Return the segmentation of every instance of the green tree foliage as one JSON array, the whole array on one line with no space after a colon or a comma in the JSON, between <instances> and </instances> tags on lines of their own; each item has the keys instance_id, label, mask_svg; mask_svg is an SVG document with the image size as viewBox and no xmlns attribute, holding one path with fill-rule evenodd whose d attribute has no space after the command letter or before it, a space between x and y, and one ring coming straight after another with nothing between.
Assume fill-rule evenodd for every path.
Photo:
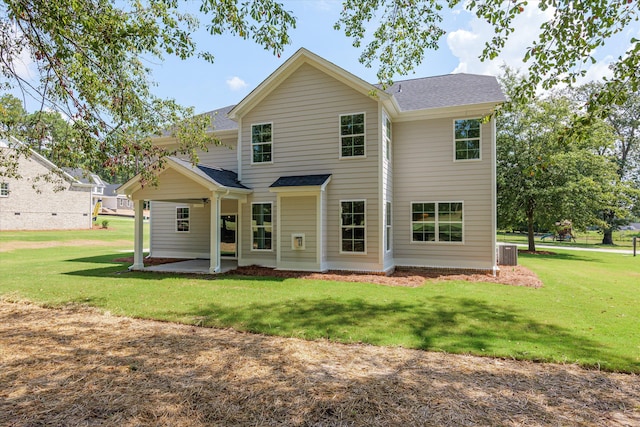
<instances>
[{"instance_id":1,"label":"green tree foliage","mask_svg":"<svg viewBox=\"0 0 640 427\"><path fill-rule=\"evenodd\" d=\"M497 150L498 221L500 228L516 228L523 224L527 225L529 250L535 251L534 226L552 230L556 221L569 220L579 229L600 222L597 213L616 202L617 175L608 158L598 154L598 150L612 142L614 137L611 128L601 121L593 122L579 138L570 137L569 126L575 114L575 105L569 98L557 95L551 95L543 99L534 98L528 102L519 102L511 97L520 85L522 78L508 69L501 80L510 102L498 117Z\"/></svg>"},{"instance_id":2,"label":"green tree foliage","mask_svg":"<svg viewBox=\"0 0 640 427\"><path fill-rule=\"evenodd\" d=\"M484 50L478 54L481 60L495 59L504 47L507 40L515 34L514 20L530 7L552 12L550 19L542 24L541 31L521 56L529 72L510 96L515 100L526 100L534 97L538 86L548 90L559 83L574 84L577 78L586 74L586 66L596 62L594 55L611 37L625 30L631 22L638 21L640 2L632 0L541 0L535 3L524 0L474 0L463 2L455 0L344 0L344 7L335 29L344 29L346 35L353 38L356 48L368 40L359 61L368 66L378 62L378 77L382 83L413 69L423 61L427 49L437 49L440 38L446 33L441 26L443 9L461 6L492 26L495 32L494 37L486 42ZM628 88L636 93L640 87L640 40L630 36L628 52L612 64L613 77L605 82L601 90L589 103L590 113L605 114L608 106L622 103Z\"/></svg>"},{"instance_id":3,"label":"green tree foliage","mask_svg":"<svg viewBox=\"0 0 640 427\"><path fill-rule=\"evenodd\" d=\"M180 12L186 0L128 0L116 2L112 0L58 0L54 1L4 0L0 4L0 71L6 83L20 89L24 96L39 100L43 111L49 110L61 112L68 117L73 129L73 139L68 142L69 154L74 158L92 159L114 174L131 169L137 160L147 163L172 153L165 152L150 144L150 137L165 129L179 129L180 152L190 154L215 139L204 131L211 125L208 116L193 116L193 111L170 100L160 99L153 94L148 61L171 55L181 58L200 57L211 62L214 58L211 52L197 48L190 34L201 24L194 16ZM231 33L252 40L278 55L289 40L287 33L295 24L295 19L275 0L201 0L201 10L212 19L205 25L211 34ZM37 84L23 77L19 71L21 58L27 55L38 75ZM0 168L6 165L8 159L0 159Z\"/></svg>"},{"instance_id":4,"label":"green tree foliage","mask_svg":"<svg viewBox=\"0 0 640 427\"><path fill-rule=\"evenodd\" d=\"M615 166L619 184L615 189L617 202L603 209L601 213L603 236L603 244L613 244L612 232L629 223L640 208L640 92L628 92L624 94L624 101L619 105L615 105L610 108L604 118L611 128L614 135L614 143L600 148L598 151L600 155L608 157ZM590 83L576 90L573 96L580 101L587 101L600 92L602 87L602 83Z\"/></svg>"},{"instance_id":5,"label":"green tree foliage","mask_svg":"<svg viewBox=\"0 0 640 427\"><path fill-rule=\"evenodd\" d=\"M12 133L18 132L21 126L23 125L26 114L21 101L11 94L5 94L0 97L0 125L3 132Z\"/></svg>"}]
</instances>

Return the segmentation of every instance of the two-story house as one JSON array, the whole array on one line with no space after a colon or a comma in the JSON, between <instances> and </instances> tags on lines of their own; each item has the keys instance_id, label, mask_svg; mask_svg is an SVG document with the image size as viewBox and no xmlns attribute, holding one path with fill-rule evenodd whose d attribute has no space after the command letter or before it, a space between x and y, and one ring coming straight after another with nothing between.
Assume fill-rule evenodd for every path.
<instances>
[{"instance_id":1,"label":"two-story house","mask_svg":"<svg viewBox=\"0 0 640 427\"><path fill-rule=\"evenodd\" d=\"M497 80L490 76L459 74L399 81L384 90L363 80L305 49L299 50L238 104L211 112L216 133L223 143L200 155L199 165L172 157L158 176L158 186L141 186L139 176L120 187L134 202L136 213L135 253L133 269L142 269L142 202L151 200L150 256L210 259L210 272L219 272L221 256L235 257L239 266L258 265L284 269L313 271L344 270L370 272L388 272L399 266L496 271L496 224L495 121L489 116L505 99ZM159 138L155 143L168 146L176 142L170 136Z\"/></svg>"}]
</instances>

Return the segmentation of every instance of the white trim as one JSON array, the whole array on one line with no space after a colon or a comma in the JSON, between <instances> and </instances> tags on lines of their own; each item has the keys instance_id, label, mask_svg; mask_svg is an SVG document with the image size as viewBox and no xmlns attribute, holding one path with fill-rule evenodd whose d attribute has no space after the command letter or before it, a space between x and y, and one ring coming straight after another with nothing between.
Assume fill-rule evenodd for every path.
<instances>
[{"instance_id":1,"label":"white trim","mask_svg":"<svg viewBox=\"0 0 640 427\"><path fill-rule=\"evenodd\" d=\"M392 223L393 215L393 204L391 200L384 200L384 237L383 248L385 254L390 254L393 250L393 239L392 241L393 233L393 221ZM389 247L387 249L387 239L389 243ZM387 213L387 204L390 208ZM387 221L389 222L387 225Z\"/></svg>"},{"instance_id":2,"label":"white trim","mask_svg":"<svg viewBox=\"0 0 640 427\"><path fill-rule=\"evenodd\" d=\"M440 244L450 246L461 245L465 244L465 205L464 201L446 200L441 200L439 201L410 201L409 212L410 217L409 224L409 243L419 245L438 245ZM438 203L458 203L462 204L462 241L440 241L439 238ZM435 206L435 210L434 233L436 240L432 241L413 241L413 204L427 204L432 202Z\"/></svg>"},{"instance_id":3,"label":"white trim","mask_svg":"<svg viewBox=\"0 0 640 427\"><path fill-rule=\"evenodd\" d=\"M339 244L339 253L346 255L359 255L357 256L367 255L367 242L368 244L367 233L368 222L367 217L367 199L343 199L339 201L338 209L339 211L339 222L338 220L339 228L339 236L338 240ZM364 252L351 252L342 250L342 231L343 227L342 220L342 206L341 206L343 202L364 202L364 226L362 227L364 231Z\"/></svg>"},{"instance_id":4,"label":"white trim","mask_svg":"<svg viewBox=\"0 0 640 427\"><path fill-rule=\"evenodd\" d=\"M482 121L482 117L467 117L465 118L454 118L452 122L453 132L453 159L454 163L463 162L475 162L482 161L482 149L483 145L482 136L483 125ZM456 121L470 121L472 120L477 120L479 123L479 130L478 145L479 143L478 152L478 158L468 159L457 159L456 156L457 155L456 144L457 141L455 133ZM468 138L464 140L474 139L476 138Z\"/></svg>"},{"instance_id":5,"label":"white trim","mask_svg":"<svg viewBox=\"0 0 640 427\"><path fill-rule=\"evenodd\" d=\"M367 157L367 121L366 112L356 112L354 113L349 113L339 114L338 121L338 136L339 142L338 146L339 150L339 159L358 159ZM342 155L342 140L343 136L341 132L341 118L344 116L355 116L357 115L363 115L363 127L364 133L362 134L363 138L363 155L359 155L345 156ZM354 136L352 135L346 135L345 137ZM356 134L357 137L361 134Z\"/></svg>"},{"instance_id":6,"label":"white trim","mask_svg":"<svg viewBox=\"0 0 640 427\"><path fill-rule=\"evenodd\" d=\"M250 245L250 252L267 253L274 251L274 237L275 233L274 226L274 220L273 216L276 214L276 224L279 220L279 216L275 213L273 209L273 204L272 200L267 202L252 202L250 212L250 234L251 238ZM263 205L267 204L271 205L271 249L253 249L253 205L258 204ZM276 242L276 245L279 245L279 238ZM264 224L262 227L265 228ZM278 203L277 209L279 205Z\"/></svg>"},{"instance_id":7,"label":"white trim","mask_svg":"<svg viewBox=\"0 0 640 427\"><path fill-rule=\"evenodd\" d=\"M174 231L181 234L186 233L190 233L191 229L190 225L191 213L191 208L192 207L183 205L181 206L176 206L175 214L174 218L175 224ZM178 209L188 209L188 216L186 220L188 226L188 230L178 230L178 221L185 221L185 219L183 218L178 218Z\"/></svg>"},{"instance_id":8,"label":"white trim","mask_svg":"<svg viewBox=\"0 0 640 427\"><path fill-rule=\"evenodd\" d=\"M242 125L242 120L240 117L238 120L237 143L237 151L236 155L238 172L237 173L238 178L238 182L242 182L242 170L243 172L242 166L243 162L242 161Z\"/></svg>"},{"instance_id":9,"label":"white trim","mask_svg":"<svg viewBox=\"0 0 640 427\"><path fill-rule=\"evenodd\" d=\"M274 163L274 126L273 122L260 122L258 123L252 123L250 126L251 130L250 135L250 165L266 165ZM267 162L255 162L253 155L253 145L254 147L253 138L253 126L261 126L264 125L271 125L271 141L268 143L259 143L256 145L264 145L271 144L271 160Z\"/></svg>"},{"instance_id":10,"label":"white trim","mask_svg":"<svg viewBox=\"0 0 640 427\"><path fill-rule=\"evenodd\" d=\"M495 116L491 116L491 121L491 178L491 211L492 215L491 228L491 236L497 236L497 164L497 151L496 128L496 123ZM494 276L496 275L496 271L500 271L497 265L496 238L492 238L492 262L494 266Z\"/></svg>"}]
</instances>

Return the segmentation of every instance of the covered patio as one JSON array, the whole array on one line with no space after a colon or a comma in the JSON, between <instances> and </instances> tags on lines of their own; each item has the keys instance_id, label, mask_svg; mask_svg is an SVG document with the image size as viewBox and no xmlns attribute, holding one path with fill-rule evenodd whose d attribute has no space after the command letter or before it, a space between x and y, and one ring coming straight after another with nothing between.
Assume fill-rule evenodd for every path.
<instances>
[{"instance_id":1,"label":"covered patio","mask_svg":"<svg viewBox=\"0 0 640 427\"><path fill-rule=\"evenodd\" d=\"M143 271L170 273L202 274L211 274L210 268L210 260L206 259L195 259L191 260L179 261L157 265L144 267ZM221 259L218 274L226 273L237 268L237 261L230 259Z\"/></svg>"},{"instance_id":2,"label":"covered patio","mask_svg":"<svg viewBox=\"0 0 640 427\"><path fill-rule=\"evenodd\" d=\"M168 271L215 274L230 270L231 262L221 261L221 235L219 223L222 212L221 207L222 200L233 200L243 204L252 190L239 183L235 172L204 165L194 165L186 161L173 157L168 157L164 166L157 175L156 185L143 182L139 174L118 189L134 202L135 217L134 246L134 263L128 269L143 271ZM184 222L179 218L167 223L166 227L154 230L152 236L162 235L166 242L180 241L182 245L170 245L169 253L165 253L165 257L185 258L184 262L148 267L143 266L143 208L145 201L166 202L193 208L205 208L200 214L206 213L205 225L198 231L184 233L182 229L177 228L176 223L182 226ZM201 254L195 255L189 253L189 246L196 243L202 246ZM151 257L156 256L152 243L151 248Z\"/></svg>"}]
</instances>

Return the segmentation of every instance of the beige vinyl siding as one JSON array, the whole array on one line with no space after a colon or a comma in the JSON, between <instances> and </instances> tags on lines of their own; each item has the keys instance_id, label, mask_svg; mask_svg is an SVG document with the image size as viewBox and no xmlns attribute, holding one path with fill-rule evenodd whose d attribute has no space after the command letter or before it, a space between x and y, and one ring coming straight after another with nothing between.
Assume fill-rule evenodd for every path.
<instances>
[{"instance_id":1,"label":"beige vinyl siding","mask_svg":"<svg viewBox=\"0 0 640 427\"><path fill-rule=\"evenodd\" d=\"M304 196L300 197L292 196L281 197L280 214L281 237L280 250L281 250L279 268L289 268L318 270L319 266L317 263L317 250L318 238L316 229L317 227L317 205L318 201L316 196ZM292 234L304 234L305 244L305 250L296 250L292 249Z\"/></svg>"},{"instance_id":2,"label":"beige vinyl siding","mask_svg":"<svg viewBox=\"0 0 640 427\"><path fill-rule=\"evenodd\" d=\"M209 203L202 207L181 203L151 201L150 241L152 257L199 258L210 258L210 222L211 204ZM176 232L176 207L190 207L190 231L186 233ZM223 199L221 203L221 214L235 214L238 210L238 204L237 200Z\"/></svg>"},{"instance_id":3,"label":"beige vinyl siding","mask_svg":"<svg viewBox=\"0 0 640 427\"><path fill-rule=\"evenodd\" d=\"M221 139L221 145L210 145L209 150L205 152L199 151L198 154L199 164L213 166L232 171L238 172L237 149L237 137L230 138Z\"/></svg>"},{"instance_id":4,"label":"beige vinyl siding","mask_svg":"<svg viewBox=\"0 0 640 427\"><path fill-rule=\"evenodd\" d=\"M52 173L50 169L42 164L35 155L30 158L21 157L18 161L18 173L22 175L20 179L5 177L0 177L0 182L9 183L9 196L0 198L0 230L36 230L59 229L90 229L92 225L91 187L72 187L68 181L62 179L58 182L46 182L42 176ZM55 175L51 175L55 181L60 179Z\"/></svg>"},{"instance_id":5,"label":"beige vinyl siding","mask_svg":"<svg viewBox=\"0 0 640 427\"><path fill-rule=\"evenodd\" d=\"M378 105L376 101L360 93L309 65L305 63L275 89L259 104L241 119L243 184L254 190L243 216L243 230L249 230L250 224L247 214L251 202L273 201L275 210L276 196L267 189L279 176L287 176L330 173L333 177L326 189L326 207L327 259L329 268L377 269L379 265L378 247L380 230L378 216L379 204L379 166ZM340 200L358 200L367 199L367 255L340 255ZM366 157L340 159L339 120L340 114L365 113L366 125ZM251 164L251 124L273 122L273 164ZM244 241L243 256L255 256L246 252L248 242Z\"/></svg>"},{"instance_id":6,"label":"beige vinyl siding","mask_svg":"<svg viewBox=\"0 0 640 427\"><path fill-rule=\"evenodd\" d=\"M156 257L189 258L209 258L210 237L210 204L198 207L187 204L151 201L151 256ZM189 232L176 232L176 207L190 207Z\"/></svg>"},{"instance_id":7,"label":"beige vinyl siding","mask_svg":"<svg viewBox=\"0 0 640 427\"><path fill-rule=\"evenodd\" d=\"M394 254L396 265L408 265L437 267L492 268L492 256L494 236L491 229L493 210L492 204L491 123L482 125L481 141L482 161L454 162L453 141L453 118L394 123L394 148L393 152L394 174L393 216ZM463 243L420 243L411 241L411 202L448 202L464 202Z\"/></svg>"},{"instance_id":8,"label":"beige vinyl siding","mask_svg":"<svg viewBox=\"0 0 640 427\"><path fill-rule=\"evenodd\" d=\"M135 198L149 200L163 200L211 197L211 192L203 186L196 183L173 169L166 169L158 175L158 186L149 185L135 192Z\"/></svg>"}]
</instances>

